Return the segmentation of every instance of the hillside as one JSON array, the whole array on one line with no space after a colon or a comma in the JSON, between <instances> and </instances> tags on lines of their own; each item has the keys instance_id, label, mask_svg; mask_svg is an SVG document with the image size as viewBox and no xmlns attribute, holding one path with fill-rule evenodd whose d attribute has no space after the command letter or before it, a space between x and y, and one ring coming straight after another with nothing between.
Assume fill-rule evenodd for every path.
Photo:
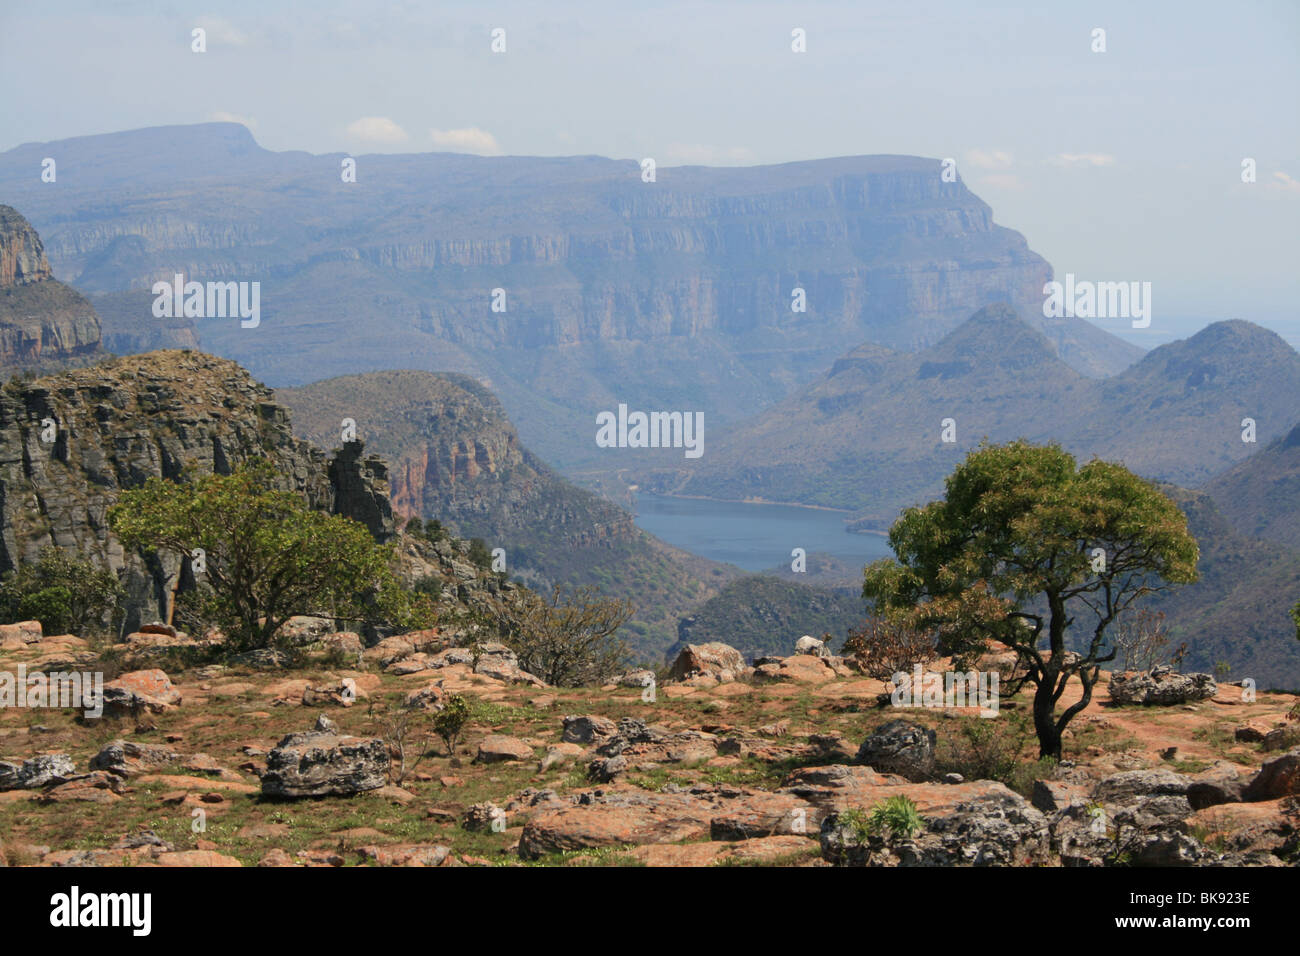
<instances>
[{"instance_id":1,"label":"hillside","mask_svg":"<svg viewBox=\"0 0 1300 956\"><path fill-rule=\"evenodd\" d=\"M733 646L750 660L767 655L784 655L803 634L819 638L829 633L834 640L826 642L836 648L841 647L848 631L863 625L864 601L854 589L837 590L784 581L765 575L749 575L731 582L680 622L678 643L673 649L674 656L686 644L721 642Z\"/></svg>"},{"instance_id":2,"label":"hillside","mask_svg":"<svg viewBox=\"0 0 1300 956\"><path fill-rule=\"evenodd\" d=\"M1300 553L1300 424L1230 470L1217 476L1204 487L1219 510L1242 535L1266 539Z\"/></svg>"},{"instance_id":3,"label":"hillside","mask_svg":"<svg viewBox=\"0 0 1300 956\"><path fill-rule=\"evenodd\" d=\"M1261 686L1300 689L1300 641L1288 610L1300 599L1300 553L1241 533L1221 514L1208 494L1165 486L1165 490L1188 515L1188 527L1200 545L1200 581L1151 600L1150 607L1166 612L1175 643L1188 642L1187 667L1211 672L1219 661L1229 662L1233 680L1252 676Z\"/></svg>"},{"instance_id":4,"label":"hillside","mask_svg":"<svg viewBox=\"0 0 1300 956\"><path fill-rule=\"evenodd\" d=\"M1260 444L1284 434L1300 404L1300 356L1276 334L1241 320L1215 323L1188 339L1157 348L1132 367L1111 378L1096 382L1073 371L1055 356L1049 342L1005 305L985 307L936 345L916 353L899 353L868 344L850 351L814 384L715 438L702 460L649 471L643 478L654 491L731 499L761 498L855 510L860 527L885 529L902 508L939 494L944 476L980 439L1056 441L1081 458L1096 456L1119 461L1145 477L1192 487L1249 456L1259 446L1241 442L1241 419L1255 418ZM955 420L956 442L941 442L941 422Z\"/></svg>"},{"instance_id":5,"label":"hillside","mask_svg":"<svg viewBox=\"0 0 1300 956\"><path fill-rule=\"evenodd\" d=\"M870 341L903 351L931 345L985 303L1012 301L1037 324L1066 363L1090 375L1114 374L1140 356L1140 350L1079 319L1042 319L1042 288L1053 272L1021 235L994 222L992 210L961 182L943 182L939 160L904 156L859 156L754 167L659 167L654 183L642 182L639 161L594 157L481 157L438 153L359 156L356 183L340 182L341 156L266 151L242 125L214 123L124 132L19 146L0 155L0 188L40 226L55 265L85 292L145 291L160 276L261 282L264 323L253 333L220 319L197 322L202 348L234 359L273 385L298 385L327 376L394 368L461 371L489 380L531 448L564 470L599 461L588 431L594 413L625 401L634 407L706 409L713 428L777 401L825 370L848 342ZM41 188L29 171L47 154L75 173L55 190ZM791 311L794 288L806 291L807 312ZM506 311L492 311L497 288Z\"/></svg>"},{"instance_id":6,"label":"hillside","mask_svg":"<svg viewBox=\"0 0 1300 956\"><path fill-rule=\"evenodd\" d=\"M671 547L639 530L625 510L566 481L526 449L493 393L468 376L397 370L341 377L298 388L278 389L275 397L292 411L296 433L326 448L339 443L341 422L350 417L368 448L388 459L393 509L403 517L437 519L463 538L483 537L491 548L504 548L507 573L545 591L555 584L596 584L606 593L631 600L637 612L625 629L625 639L644 660L656 665L676 639L676 621L737 572Z\"/></svg>"},{"instance_id":7,"label":"hillside","mask_svg":"<svg viewBox=\"0 0 1300 956\"><path fill-rule=\"evenodd\" d=\"M0 707L0 865L117 867L570 866L1035 866L1036 880L1060 866L1292 866L1300 859L1298 722L1286 719L1298 698L1265 692L1245 701L1239 687L1219 683L1208 698L1166 706L1119 705L1104 674L1089 707L1070 723L1060 766L1035 761L1028 692L1001 697L996 721L969 707L896 709L880 702L888 687L837 662L794 656L740 681L703 676L663 685L651 703L641 687L540 688L515 669L477 665L462 649L435 644L420 652L397 638L341 665L310 647L300 668L264 670L241 665L129 672L104 688L152 690L143 718L109 716L87 722L72 709L42 711L39 734L23 708ZM452 749L435 740L418 764L410 751L389 753L394 713L410 698L443 707L453 693L467 701L470 719ZM863 841L861 818L899 796L913 803L921 824L906 861ZM79 636L0 640L0 665L7 670L72 657L91 665L97 657ZM345 681L356 690L353 706L330 694ZM1092 826L1097 805L1111 824L1099 834ZM1079 686L1072 681L1059 706L1077 702ZM424 733L432 714L416 711L415 730Z\"/></svg>"},{"instance_id":8,"label":"hillside","mask_svg":"<svg viewBox=\"0 0 1300 956\"><path fill-rule=\"evenodd\" d=\"M301 492L313 507L354 517L382 538L393 532L383 461L363 455L355 442L333 456L292 435L286 410L272 401L272 394L235 363L192 351L162 351L106 361L100 364L29 380L10 380L0 392L0 573L36 559L43 548L53 545L90 557L119 573L127 590L126 627L166 617L169 586L180 566L176 555L143 556L125 551L109 530L106 515L122 489L137 486L153 476L176 478L191 467L199 473L225 473L245 462L264 459L274 465L286 488Z\"/></svg>"}]
</instances>

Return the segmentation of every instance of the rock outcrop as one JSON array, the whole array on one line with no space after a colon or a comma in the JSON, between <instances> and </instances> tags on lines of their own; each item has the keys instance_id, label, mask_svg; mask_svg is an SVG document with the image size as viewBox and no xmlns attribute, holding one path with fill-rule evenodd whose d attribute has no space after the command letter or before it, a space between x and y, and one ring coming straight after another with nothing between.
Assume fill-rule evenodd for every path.
<instances>
[{"instance_id":1,"label":"rock outcrop","mask_svg":"<svg viewBox=\"0 0 1300 956\"><path fill-rule=\"evenodd\" d=\"M28 221L13 207L0 204L0 371L12 371L22 368L51 368L69 364L81 364L101 354L101 328L94 309L82 295L54 278L40 237Z\"/></svg>"},{"instance_id":2,"label":"rock outcrop","mask_svg":"<svg viewBox=\"0 0 1300 956\"><path fill-rule=\"evenodd\" d=\"M1176 673L1167 667L1155 667L1150 672L1113 675L1109 683L1109 696L1113 702L1121 704L1165 705L1179 704L1212 698L1217 692L1216 682L1211 675L1202 673L1184 674Z\"/></svg>"},{"instance_id":3,"label":"rock outcrop","mask_svg":"<svg viewBox=\"0 0 1300 956\"><path fill-rule=\"evenodd\" d=\"M267 768L261 779L262 792L265 796L283 799L332 795L347 796L386 786L389 757L387 748L381 739L341 736L313 731L285 736L267 756Z\"/></svg>"},{"instance_id":4,"label":"rock outcrop","mask_svg":"<svg viewBox=\"0 0 1300 956\"><path fill-rule=\"evenodd\" d=\"M107 511L123 489L138 486L152 476L179 479L188 468L200 473L226 473L251 461L271 461L285 488L302 492L314 507L358 518L379 538L394 532L383 463L351 442L331 461L322 450L292 435L287 411L272 401L271 393L235 363L196 352L164 351L129 357L29 381L10 381L0 393L0 574L35 558L51 544L91 558L121 573L127 590L125 632L136 631L142 623L167 617L173 584L182 570L178 556L127 554L108 528Z\"/></svg>"}]
</instances>

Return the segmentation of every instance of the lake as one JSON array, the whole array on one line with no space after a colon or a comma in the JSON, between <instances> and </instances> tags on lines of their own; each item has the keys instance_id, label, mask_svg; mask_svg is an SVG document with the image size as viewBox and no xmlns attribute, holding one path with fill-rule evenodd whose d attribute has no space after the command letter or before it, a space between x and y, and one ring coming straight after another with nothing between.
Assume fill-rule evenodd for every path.
<instances>
[{"instance_id":1,"label":"lake","mask_svg":"<svg viewBox=\"0 0 1300 956\"><path fill-rule=\"evenodd\" d=\"M730 563L750 571L766 571L781 565L790 566L792 548L801 547L808 553L821 552L861 565L892 554L884 535L847 533L844 529L844 513L784 505L713 501L639 494L636 503L636 524L642 529L675 546L712 560Z\"/></svg>"}]
</instances>

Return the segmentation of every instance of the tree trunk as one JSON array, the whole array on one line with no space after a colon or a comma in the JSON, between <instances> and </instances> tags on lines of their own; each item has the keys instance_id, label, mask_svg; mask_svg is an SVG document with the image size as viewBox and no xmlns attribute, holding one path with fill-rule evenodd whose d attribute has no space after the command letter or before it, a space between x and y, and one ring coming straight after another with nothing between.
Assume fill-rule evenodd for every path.
<instances>
[{"instance_id":1,"label":"tree trunk","mask_svg":"<svg viewBox=\"0 0 1300 956\"><path fill-rule=\"evenodd\" d=\"M1040 758L1051 757L1059 761L1062 755L1062 740L1053 717L1054 708L1053 693L1056 681L1055 675L1042 675L1036 689L1033 705L1034 724L1040 747Z\"/></svg>"}]
</instances>

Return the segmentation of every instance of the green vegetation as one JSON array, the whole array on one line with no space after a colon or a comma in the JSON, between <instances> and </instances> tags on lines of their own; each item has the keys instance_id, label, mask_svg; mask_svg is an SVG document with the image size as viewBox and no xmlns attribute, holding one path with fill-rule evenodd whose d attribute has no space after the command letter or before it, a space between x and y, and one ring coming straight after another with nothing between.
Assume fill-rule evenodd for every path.
<instances>
[{"instance_id":1,"label":"green vegetation","mask_svg":"<svg viewBox=\"0 0 1300 956\"><path fill-rule=\"evenodd\" d=\"M39 620L46 635L72 633L84 636L102 630L125 593L114 573L83 558L76 557L57 547L43 549L36 562L22 565L10 573L0 585L0 615L5 623L26 620Z\"/></svg>"},{"instance_id":2,"label":"green vegetation","mask_svg":"<svg viewBox=\"0 0 1300 956\"><path fill-rule=\"evenodd\" d=\"M313 511L299 494L273 488L277 477L270 466L261 462L227 476L207 475L182 484L154 477L139 488L127 490L109 513L110 526L127 548L163 549L180 554L198 583L183 596L187 610L199 620L217 625L226 635L231 650L267 647L285 621L294 615L313 614L353 621L408 627L427 627L435 618L429 597L403 589L389 568L390 550L378 544L363 525L344 517Z\"/></svg>"},{"instance_id":3,"label":"green vegetation","mask_svg":"<svg viewBox=\"0 0 1300 956\"><path fill-rule=\"evenodd\" d=\"M1056 445L1038 446L1019 441L1003 445L981 444L947 479L944 499L904 511L889 533L896 558L874 562L865 571L864 594L887 618L921 630L937 629L946 650L963 660L979 653L994 639L1014 649L1025 672L1001 692L1012 695L1027 682L1036 688L1033 710L1041 757L1061 758L1062 733L1071 719L1089 705L1101 663L1112 660L1118 651L1107 639L1107 628L1137 600L1170 584L1196 581L1197 543L1187 530L1187 517L1157 488L1119 465L1094 459L1079 469L1073 457ZM1084 653L1067 658L1067 629L1076 622L1090 628ZM1072 676L1083 684L1083 697L1057 715L1056 706Z\"/></svg>"},{"instance_id":4,"label":"green vegetation","mask_svg":"<svg viewBox=\"0 0 1300 956\"><path fill-rule=\"evenodd\" d=\"M438 711L433 720L433 731L443 742L447 755L451 757L462 733L471 716L471 709L469 704L461 694L452 694L444 703L442 709Z\"/></svg>"},{"instance_id":5,"label":"green vegetation","mask_svg":"<svg viewBox=\"0 0 1300 956\"><path fill-rule=\"evenodd\" d=\"M750 575L729 582L719 592L690 613L691 620L678 644L718 641L729 644L748 656L757 657L770 654L789 655L799 637L809 635L841 638L862 619L863 604L860 595L786 581L767 575Z\"/></svg>"},{"instance_id":6,"label":"green vegetation","mask_svg":"<svg viewBox=\"0 0 1300 956\"><path fill-rule=\"evenodd\" d=\"M624 672L628 666L628 650L615 634L634 612L630 605L622 600L601 598L594 587L586 586L574 589L554 588L550 600L531 594L511 614L504 640L517 655L520 667L556 687L599 686Z\"/></svg>"},{"instance_id":7,"label":"green vegetation","mask_svg":"<svg viewBox=\"0 0 1300 956\"><path fill-rule=\"evenodd\" d=\"M867 819L867 827L872 833L886 834L892 838L910 839L923 828L924 822L920 815L914 802L904 795L896 795L873 807Z\"/></svg>"}]
</instances>

